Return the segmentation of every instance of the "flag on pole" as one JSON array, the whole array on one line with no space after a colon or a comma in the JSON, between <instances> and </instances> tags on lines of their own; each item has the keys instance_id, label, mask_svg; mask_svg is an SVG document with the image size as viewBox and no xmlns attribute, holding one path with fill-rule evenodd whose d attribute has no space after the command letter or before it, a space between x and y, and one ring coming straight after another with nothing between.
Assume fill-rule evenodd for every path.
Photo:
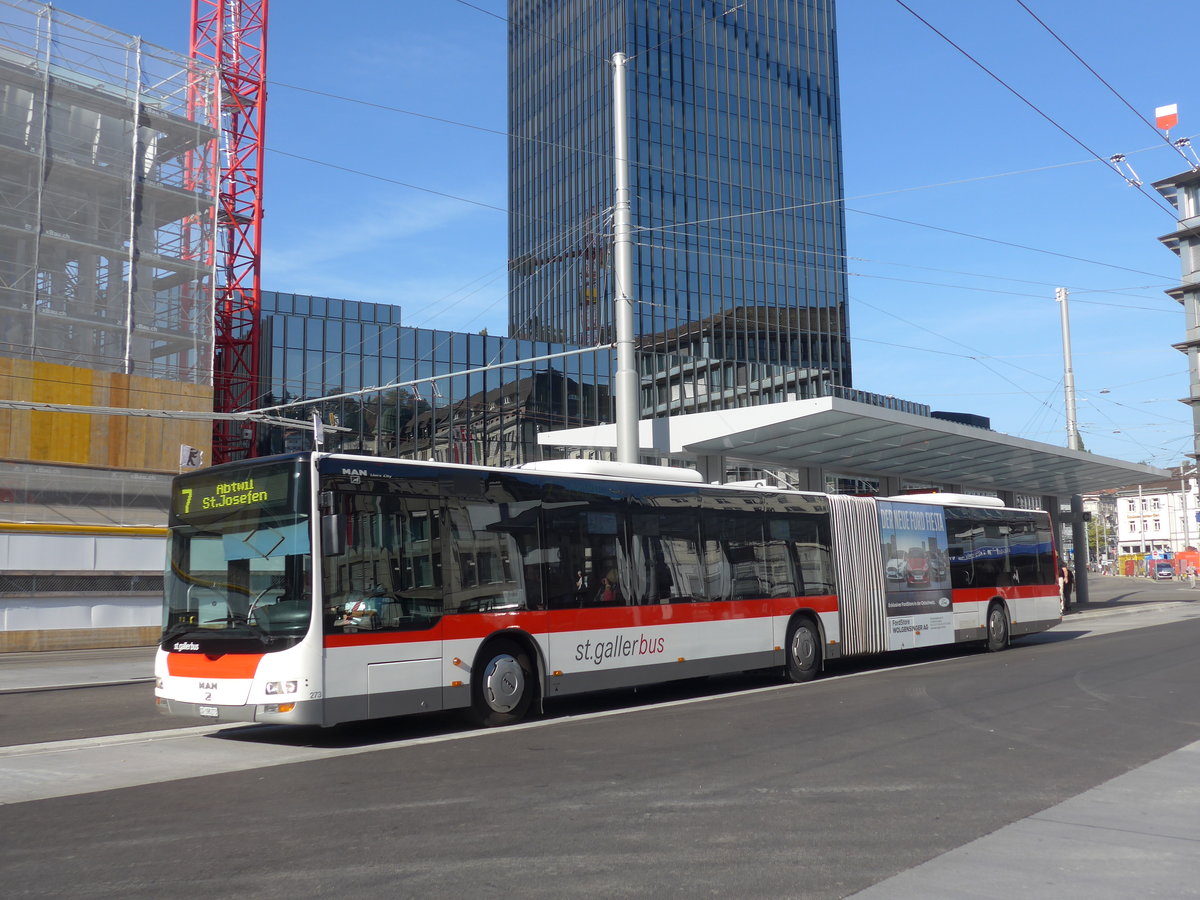
<instances>
[{"instance_id":1,"label":"flag on pole","mask_svg":"<svg viewBox=\"0 0 1200 900\"><path fill-rule=\"evenodd\" d=\"M1168 131L1178 124L1178 108L1177 103L1165 106L1155 108L1156 124L1160 130Z\"/></svg>"},{"instance_id":2,"label":"flag on pole","mask_svg":"<svg viewBox=\"0 0 1200 900\"><path fill-rule=\"evenodd\" d=\"M324 436L323 423L319 413L314 411L312 417L314 441L314 445L318 450L322 448L324 443Z\"/></svg>"},{"instance_id":3,"label":"flag on pole","mask_svg":"<svg viewBox=\"0 0 1200 900\"><path fill-rule=\"evenodd\" d=\"M181 444L179 466L181 469L188 468L199 468L204 466L204 451L185 444Z\"/></svg>"}]
</instances>

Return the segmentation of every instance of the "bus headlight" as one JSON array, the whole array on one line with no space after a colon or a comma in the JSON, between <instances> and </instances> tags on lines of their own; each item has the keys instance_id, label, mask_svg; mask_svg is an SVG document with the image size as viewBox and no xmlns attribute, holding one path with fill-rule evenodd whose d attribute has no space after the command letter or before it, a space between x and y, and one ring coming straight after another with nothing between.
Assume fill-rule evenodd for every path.
<instances>
[{"instance_id":1,"label":"bus headlight","mask_svg":"<svg viewBox=\"0 0 1200 900\"><path fill-rule=\"evenodd\" d=\"M282 682L267 682L265 686L266 695L292 694L296 693L298 688L298 682L294 680Z\"/></svg>"}]
</instances>

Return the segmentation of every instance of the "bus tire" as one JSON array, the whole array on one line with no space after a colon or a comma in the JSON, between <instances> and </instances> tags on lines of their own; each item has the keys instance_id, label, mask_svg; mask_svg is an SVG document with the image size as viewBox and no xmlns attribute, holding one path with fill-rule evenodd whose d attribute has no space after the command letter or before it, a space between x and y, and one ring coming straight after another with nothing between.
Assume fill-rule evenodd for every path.
<instances>
[{"instance_id":1,"label":"bus tire","mask_svg":"<svg viewBox=\"0 0 1200 900\"><path fill-rule=\"evenodd\" d=\"M536 674L528 652L512 640L500 639L489 643L484 647L478 659L471 685L472 703L472 717L482 727L495 727L517 723L527 715L534 699L536 680Z\"/></svg>"},{"instance_id":2,"label":"bus tire","mask_svg":"<svg viewBox=\"0 0 1200 900\"><path fill-rule=\"evenodd\" d=\"M788 680L798 683L811 681L817 678L821 671L822 655L822 646L819 632L815 624L807 618L796 618L790 624L787 636L785 673Z\"/></svg>"},{"instance_id":3,"label":"bus tire","mask_svg":"<svg viewBox=\"0 0 1200 900\"><path fill-rule=\"evenodd\" d=\"M1003 603L995 602L990 605L987 616L987 636L985 644L987 652L998 652L1004 650L1009 644L1009 622L1007 612Z\"/></svg>"}]
</instances>

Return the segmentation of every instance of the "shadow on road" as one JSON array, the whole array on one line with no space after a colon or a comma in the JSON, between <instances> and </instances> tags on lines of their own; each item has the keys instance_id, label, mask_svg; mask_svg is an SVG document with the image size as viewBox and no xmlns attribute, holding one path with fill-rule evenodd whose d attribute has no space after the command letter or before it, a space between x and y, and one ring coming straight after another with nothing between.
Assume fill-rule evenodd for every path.
<instances>
[{"instance_id":1,"label":"shadow on road","mask_svg":"<svg viewBox=\"0 0 1200 900\"><path fill-rule=\"evenodd\" d=\"M332 727L255 725L230 728L207 735L207 739L320 749L353 749L394 742L417 740L479 730L461 710L340 724ZM722 695L773 687L807 687L787 684L775 669L698 678L642 687L617 689L546 701L541 720L555 720L613 711L628 711L663 703L717 698ZM981 655L980 648L968 645L949 645L827 662L825 673L814 685L842 677L883 670ZM1054 631L1015 639L1005 654L1019 652L1023 646L1074 639L1085 631Z\"/></svg>"}]
</instances>

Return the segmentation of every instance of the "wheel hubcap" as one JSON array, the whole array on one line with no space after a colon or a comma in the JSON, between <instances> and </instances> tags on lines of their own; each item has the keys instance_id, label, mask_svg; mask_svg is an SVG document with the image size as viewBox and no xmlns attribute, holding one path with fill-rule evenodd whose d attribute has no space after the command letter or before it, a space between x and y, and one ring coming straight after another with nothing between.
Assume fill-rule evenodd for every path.
<instances>
[{"instance_id":1,"label":"wheel hubcap","mask_svg":"<svg viewBox=\"0 0 1200 900\"><path fill-rule=\"evenodd\" d=\"M503 654L494 658L486 667L483 685L483 696L490 709L500 713L510 712L518 705L525 691L525 677L524 672L515 658L507 654Z\"/></svg>"},{"instance_id":2,"label":"wheel hubcap","mask_svg":"<svg viewBox=\"0 0 1200 900\"><path fill-rule=\"evenodd\" d=\"M815 657L815 647L810 632L806 629L802 628L797 630L793 636L791 647L792 656L797 666L802 669L810 668L813 664Z\"/></svg>"}]
</instances>

